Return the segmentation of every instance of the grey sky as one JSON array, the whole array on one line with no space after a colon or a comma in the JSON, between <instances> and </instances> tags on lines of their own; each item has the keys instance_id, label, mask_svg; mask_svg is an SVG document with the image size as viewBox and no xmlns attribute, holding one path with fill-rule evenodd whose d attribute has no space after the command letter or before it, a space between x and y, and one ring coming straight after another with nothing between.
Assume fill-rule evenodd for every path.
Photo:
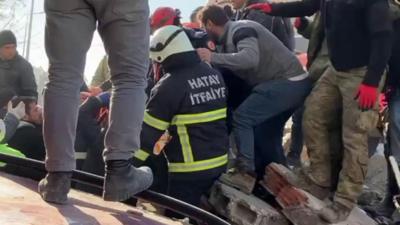
<instances>
[{"instance_id":1,"label":"grey sky","mask_svg":"<svg viewBox=\"0 0 400 225\"><path fill-rule=\"evenodd\" d=\"M48 61L45 53L44 44L44 36L45 16L43 12L43 4L44 0L35 0L34 14L31 49L29 61L35 66L41 67L47 71ZM204 4L207 0L149 0L151 12L156 8L160 6L167 6L179 8L182 13L183 21L188 21L191 11L197 7ZM88 53L85 74L86 81L90 79L96 68L98 63L104 55L104 51L102 43L98 35L96 34L93 40L92 45ZM23 42L24 32L24 24L26 24L27 16L30 5L30 0L24 0L27 8L18 12L18 17L21 21L21 25L17 27L8 27L12 30L16 30L19 42ZM23 50L23 46L21 43L18 47L20 53L22 54Z\"/></svg>"}]
</instances>

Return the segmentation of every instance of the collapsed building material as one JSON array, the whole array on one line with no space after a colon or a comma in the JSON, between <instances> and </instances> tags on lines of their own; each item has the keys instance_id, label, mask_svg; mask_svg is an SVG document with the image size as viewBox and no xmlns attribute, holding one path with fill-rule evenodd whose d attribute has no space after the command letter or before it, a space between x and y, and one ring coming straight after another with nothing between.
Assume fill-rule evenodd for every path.
<instances>
[{"instance_id":1,"label":"collapsed building material","mask_svg":"<svg viewBox=\"0 0 400 225\"><path fill-rule=\"evenodd\" d=\"M274 208L265 202L256 197L252 195L248 195L235 189L228 186L219 182L216 182L212 189L211 194L209 201L210 203L219 214L229 219L233 224L242 225L288 225L289 223L281 213L280 213Z\"/></svg>"}]
</instances>

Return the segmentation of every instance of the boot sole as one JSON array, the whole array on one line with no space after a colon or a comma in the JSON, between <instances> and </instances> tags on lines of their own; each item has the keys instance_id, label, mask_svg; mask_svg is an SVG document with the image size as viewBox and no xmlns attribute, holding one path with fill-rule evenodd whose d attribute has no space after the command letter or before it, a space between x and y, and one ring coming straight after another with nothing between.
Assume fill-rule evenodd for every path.
<instances>
[{"instance_id":1,"label":"boot sole","mask_svg":"<svg viewBox=\"0 0 400 225\"><path fill-rule=\"evenodd\" d=\"M50 203L58 204L60 205L64 205L68 204L68 198L66 197L59 197L60 194L56 192L40 192L39 190L39 193L42 199L47 202Z\"/></svg>"},{"instance_id":2,"label":"boot sole","mask_svg":"<svg viewBox=\"0 0 400 225\"><path fill-rule=\"evenodd\" d=\"M267 190L270 193L275 196L278 203L284 208L295 207L308 204L308 198L305 193L301 190L297 188L293 181L288 177L294 176L292 172L288 169L281 165L274 163L272 163L266 167L266 173L263 180L260 182L261 186Z\"/></svg>"}]
</instances>

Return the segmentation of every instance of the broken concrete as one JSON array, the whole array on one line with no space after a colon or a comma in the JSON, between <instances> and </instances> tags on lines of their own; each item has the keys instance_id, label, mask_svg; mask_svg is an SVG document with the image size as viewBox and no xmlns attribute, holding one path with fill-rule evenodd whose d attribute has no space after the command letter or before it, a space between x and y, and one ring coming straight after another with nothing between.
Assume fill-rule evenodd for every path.
<instances>
[{"instance_id":1,"label":"broken concrete","mask_svg":"<svg viewBox=\"0 0 400 225\"><path fill-rule=\"evenodd\" d=\"M216 182L212 189L211 194L209 201L210 203L219 214L229 219L232 224L241 225L288 225L289 223L281 213L280 213L274 208L265 202L252 195L248 195L241 192L235 189L223 184L219 182Z\"/></svg>"},{"instance_id":2,"label":"broken concrete","mask_svg":"<svg viewBox=\"0 0 400 225\"><path fill-rule=\"evenodd\" d=\"M323 221L317 216L317 212L332 202L328 200L322 201L310 194L300 189L293 187L291 180L295 178L295 174L283 166L275 164L272 164L266 168L271 173L266 175L266 178L271 178L263 181L264 186L275 196L277 201L283 209L282 212L294 225L307 225L311 224L316 225L324 225L328 223ZM377 223L366 215L367 214L360 209L356 207L346 221L336 224L339 225L376 225ZM301 201L299 201L299 197L301 197ZM307 196L304 199L303 196Z\"/></svg>"}]
</instances>

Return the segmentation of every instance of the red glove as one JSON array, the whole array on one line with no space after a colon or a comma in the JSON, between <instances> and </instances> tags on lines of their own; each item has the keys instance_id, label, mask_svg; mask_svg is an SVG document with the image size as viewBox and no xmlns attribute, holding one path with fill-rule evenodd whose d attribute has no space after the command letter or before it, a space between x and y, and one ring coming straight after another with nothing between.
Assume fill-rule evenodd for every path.
<instances>
[{"instance_id":1,"label":"red glove","mask_svg":"<svg viewBox=\"0 0 400 225\"><path fill-rule=\"evenodd\" d=\"M378 92L377 87L374 87L363 84L362 83L359 87L357 94L355 98L356 99L358 99L359 104L359 108L364 111L367 110L372 109L374 106L378 97Z\"/></svg>"},{"instance_id":2,"label":"red glove","mask_svg":"<svg viewBox=\"0 0 400 225\"><path fill-rule=\"evenodd\" d=\"M272 12L272 8L270 4L268 3L255 3L257 4L253 4L247 7L247 9L252 9L259 10L265 13L267 13L267 14Z\"/></svg>"}]
</instances>

